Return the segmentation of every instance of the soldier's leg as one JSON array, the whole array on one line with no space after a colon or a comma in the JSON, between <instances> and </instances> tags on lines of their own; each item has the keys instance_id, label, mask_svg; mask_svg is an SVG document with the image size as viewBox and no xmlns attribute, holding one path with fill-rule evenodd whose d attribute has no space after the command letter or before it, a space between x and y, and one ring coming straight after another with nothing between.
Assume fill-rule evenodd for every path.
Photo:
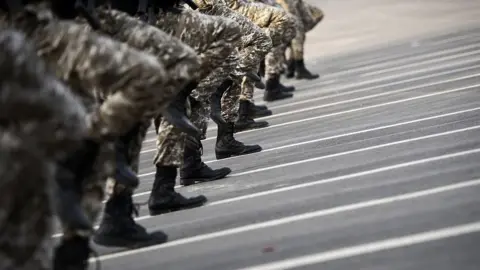
<instances>
[{"instance_id":1,"label":"soldier's leg","mask_svg":"<svg viewBox=\"0 0 480 270\"><path fill-rule=\"evenodd\" d=\"M292 77L292 71L295 70L297 80L298 79L315 79L320 76L317 74L313 74L306 69L304 61L304 47L306 35L306 32L313 28L323 17L323 13L318 10L310 9L303 0L281 0L282 7L291 14L294 15L297 20L296 36L291 43L291 52L292 58L290 59L288 64L290 72L287 73L287 77Z\"/></svg>"},{"instance_id":2,"label":"soldier's leg","mask_svg":"<svg viewBox=\"0 0 480 270\"><path fill-rule=\"evenodd\" d=\"M187 44L194 48L201 58L202 72L200 81L192 96L198 99L209 97L209 93L215 90L215 85L227 76L226 70L233 70L224 67L235 67L238 56L233 53L240 41L240 27L232 20L220 17L210 16L188 10L181 10L177 13L166 10L161 10L156 25L160 28L179 38ZM186 149L184 143L184 136L177 131L172 129L164 119L161 122L158 134L158 151L155 161L157 170L151 200L151 213L158 213L192 207L203 204L205 197L198 197L189 199L183 198L173 190L176 168L182 163L184 156L182 152ZM221 169L215 172L225 176L226 170ZM208 113L208 107L198 112L202 114ZM184 28L172 28L171 25L178 25ZM202 164L201 159L194 159ZM201 116L205 119L209 114ZM159 205L160 201L167 202ZM218 69L212 72L216 68Z\"/></svg>"},{"instance_id":3,"label":"soldier's leg","mask_svg":"<svg viewBox=\"0 0 480 270\"><path fill-rule=\"evenodd\" d=\"M174 115L184 115L186 99L193 88L185 86L193 81L198 80L200 60L195 51L177 38L172 36L149 24L129 15L125 12L110 8L99 7L95 10L100 20L105 27L104 31L114 38L126 43L135 48L153 55L164 65L167 71L167 80L164 87L182 90L166 112L175 111ZM191 124L185 116L181 119L170 117L170 113L162 115L176 126L190 134L195 135L200 132L195 126Z\"/></svg>"},{"instance_id":4,"label":"soldier's leg","mask_svg":"<svg viewBox=\"0 0 480 270\"><path fill-rule=\"evenodd\" d=\"M186 134L180 132L176 129L165 119L161 119L158 130L157 143L157 152L154 159L154 164L156 168L156 172L151 194L148 203L150 215L158 215L169 212L201 206L207 201L206 197L201 195L195 197L187 198L176 192L174 188L176 183L177 169L181 166L184 154L185 140Z\"/></svg>"},{"instance_id":5,"label":"soldier's leg","mask_svg":"<svg viewBox=\"0 0 480 270\"><path fill-rule=\"evenodd\" d=\"M86 111L77 99L72 96L70 90L58 81L53 75L48 73L45 64L37 56L34 49L21 34L10 31L0 33L0 70L4 76L0 88L1 95L0 102L0 158L0 171L4 195L10 194L14 197L2 196L1 206L4 217L8 217L13 224L4 224L4 220L0 221L3 227L1 239L8 240L8 255L0 253L1 269L51 269L48 246L50 242L52 209L49 201L55 178L57 186L54 196L56 209L62 224L89 231L93 224L88 220L82 220L83 213L80 209L81 188L77 188L79 182L74 179L59 178L56 161L62 160L72 151L77 151L81 141L87 133ZM66 267L85 267L90 254L88 238L77 237L76 242L81 244L85 249L79 249L67 240L62 242L63 252L62 261L55 260L54 269L66 269ZM71 194L63 201L61 194ZM14 213L16 220L10 219ZM58 258L58 248L54 258Z\"/></svg>"},{"instance_id":6,"label":"soldier's leg","mask_svg":"<svg viewBox=\"0 0 480 270\"><path fill-rule=\"evenodd\" d=\"M190 118L197 127L203 131L202 137L198 138L186 135L183 158L183 163L180 169L180 183L185 186L193 184L197 182L206 182L221 179L231 173L231 169L226 167L217 169L213 169L208 166L202 161L201 157L203 153L203 148L201 140L206 138L206 133L209 120L210 108L209 100L211 95L211 92L197 92L195 98L190 98L191 110Z\"/></svg>"}]
</instances>

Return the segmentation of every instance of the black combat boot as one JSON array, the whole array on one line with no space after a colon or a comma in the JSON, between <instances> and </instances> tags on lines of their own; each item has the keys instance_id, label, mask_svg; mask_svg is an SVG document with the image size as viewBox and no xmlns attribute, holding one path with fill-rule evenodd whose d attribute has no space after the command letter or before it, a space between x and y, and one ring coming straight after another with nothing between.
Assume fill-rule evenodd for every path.
<instances>
[{"instance_id":1,"label":"black combat boot","mask_svg":"<svg viewBox=\"0 0 480 270\"><path fill-rule=\"evenodd\" d=\"M201 158L202 154L203 147L200 140L192 137L187 137L185 146L184 155L184 160L183 165L180 170L180 183L185 186L191 185L197 182L205 182L212 181L224 178L231 173L231 169L226 167L215 170L212 169L203 162Z\"/></svg>"},{"instance_id":2,"label":"black combat boot","mask_svg":"<svg viewBox=\"0 0 480 270\"><path fill-rule=\"evenodd\" d=\"M296 79L306 79L310 80L319 78L319 75L317 74L313 74L309 71L306 69L303 58L302 60L295 60L295 67L296 75Z\"/></svg>"},{"instance_id":3,"label":"black combat boot","mask_svg":"<svg viewBox=\"0 0 480 270\"><path fill-rule=\"evenodd\" d=\"M256 118L270 116L274 113L270 110L269 110L267 106L263 105L255 105L255 104L251 102L251 104L249 107L249 117L252 118Z\"/></svg>"},{"instance_id":4,"label":"black combat boot","mask_svg":"<svg viewBox=\"0 0 480 270\"><path fill-rule=\"evenodd\" d=\"M145 228L135 222L133 215L139 215L134 205L131 192L126 190L112 195L106 203L103 217L101 221L99 229L96 232L93 238L94 242L99 245L113 247L120 247L135 248L163 243L167 241L167 237L164 233L160 231L150 234L146 230Z\"/></svg>"},{"instance_id":5,"label":"black combat boot","mask_svg":"<svg viewBox=\"0 0 480 270\"><path fill-rule=\"evenodd\" d=\"M273 101L281 100L293 97L293 94L284 92L282 87L280 85L280 75L276 74L267 79L266 86L266 90L264 94L264 101L270 102Z\"/></svg>"},{"instance_id":6,"label":"black combat boot","mask_svg":"<svg viewBox=\"0 0 480 270\"><path fill-rule=\"evenodd\" d=\"M170 123L182 131L192 136L201 136L201 131L187 118L186 113L185 103L191 92L195 89L198 84L197 82L192 82L185 87L177 96L175 100L162 112L162 116Z\"/></svg>"},{"instance_id":7,"label":"black combat boot","mask_svg":"<svg viewBox=\"0 0 480 270\"><path fill-rule=\"evenodd\" d=\"M88 262L90 255L92 251L89 244L89 240L87 237L76 236L66 239L62 239L59 245L55 248L53 258L53 270L87 270L89 262Z\"/></svg>"},{"instance_id":8,"label":"black combat boot","mask_svg":"<svg viewBox=\"0 0 480 270\"><path fill-rule=\"evenodd\" d=\"M175 192L174 187L177 174L177 167L171 166L157 166L157 168L152 190L148 203L150 215L153 216L176 211L198 207L202 206L207 202L207 198L202 195L194 197L188 198L185 197L179 193Z\"/></svg>"},{"instance_id":9,"label":"black combat boot","mask_svg":"<svg viewBox=\"0 0 480 270\"><path fill-rule=\"evenodd\" d=\"M287 60L287 65L286 72L285 74L286 78L290 78L290 79L295 77L295 62L292 60Z\"/></svg>"},{"instance_id":10,"label":"black combat boot","mask_svg":"<svg viewBox=\"0 0 480 270\"><path fill-rule=\"evenodd\" d=\"M100 146L99 143L89 140L84 140L81 147L58 163L55 179L55 190L54 203L56 212L60 220L70 228L77 230L93 230L92 223L86 215L81 205L81 201L83 190L83 183L87 176L91 174L98 155Z\"/></svg>"},{"instance_id":11,"label":"black combat boot","mask_svg":"<svg viewBox=\"0 0 480 270\"><path fill-rule=\"evenodd\" d=\"M252 117L251 119L250 114L251 108L253 104L247 100L240 100L239 103L239 109L238 111L239 115L238 119L235 124L235 132L238 132L246 130L253 129L263 128L269 126L269 123L266 121L262 121L256 122Z\"/></svg>"},{"instance_id":12,"label":"black combat boot","mask_svg":"<svg viewBox=\"0 0 480 270\"><path fill-rule=\"evenodd\" d=\"M233 81L231 79L227 79L217 88L215 92L213 92L210 98L211 109L210 116L211 118L217 125L226 124L226 123L222 116L221 101L223 94L233 85Z\"/></svg>"},{"instance_id":13,"label":"black combat boot","mask_svg":"<svg viewBox=\"0 0 480 270\"><path fill-rule=\"evenodd\" d=\"M223 159L228 158L233 156L237 156L249 154L259 152L262 150L262 147L258 145L246 145L236 140L233 135L234 133L234 123L229 122L225 125L219 125L218 127L216 144L215 148L216 158L219 159Z\"/></svg>"}]
</instances>

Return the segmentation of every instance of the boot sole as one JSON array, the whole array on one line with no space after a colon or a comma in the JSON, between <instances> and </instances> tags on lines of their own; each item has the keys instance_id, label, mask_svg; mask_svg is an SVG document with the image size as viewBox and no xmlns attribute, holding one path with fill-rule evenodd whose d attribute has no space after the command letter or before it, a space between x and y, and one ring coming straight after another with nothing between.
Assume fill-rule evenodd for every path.
<instances>
[{"instance_id":1,"label":"boot sole","mask_svg":"<svg viewBox=\"0 0 480 270\"><path fill-rule=\"evenodd\" d=\"M184 210L191 209L203 206L208 201L203 201L203 202L190 205L191 206L179 207L175 207L167 209L155 210L150 210L149 208L149 212L150 216L155 216L169 213Z\"/></svg>"},{"instance_id":2,"label":"boot sole","mask_svg":"<svg viewBox=\"0 0 480 270\"><path fill-rule=\"evenodd\" d=\"M156 233L152 233L152 235L158 238L144 241L133 241L121 239L113 237L109 237L101 236L103 237L94 236L93 241L95 244L107 247L120 247L134 249L147 246L154 245L162 244L168 242L168 236L163 233Z\"/></svg>"},{"instance_id":3,"label":"boot sole","mask_svg":"<svg viewBox=\"0 0 480 270\"><path fill-rule=\"evenodd\" d=\"M230 172L223 174L217 176L212 178L195 178L181 179L180 182L181 180L180 184L184 186L189 186L194 184L198 182L209 182L225 178L226 177L232 172L230 170Z\"/></svg>"},{"instance_id":4,"label":"boot sole","mask_svg":"<svg viewBox=\"0 0 480 270\"><path fill-rule=\"evenodd\" d=\"M250 154L261 152L263 149L260 147L259 149L255 149L250 151L245 151L238 154L228 154L216 153L216 158L217 160L224 159L232 157L245 155Z\"/></svg>"}]
</instances>

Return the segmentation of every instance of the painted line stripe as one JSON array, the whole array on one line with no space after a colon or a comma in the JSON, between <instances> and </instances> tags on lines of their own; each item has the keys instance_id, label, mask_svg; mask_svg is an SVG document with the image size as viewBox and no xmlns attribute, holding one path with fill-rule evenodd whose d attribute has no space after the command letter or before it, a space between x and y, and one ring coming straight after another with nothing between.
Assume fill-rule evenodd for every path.
<instances>
[{"instance_id":1,"label":"painted line stripe","mask_svg":"<svg viewBox=\"0 0 480 270\"><path fill-rule=\"evenodd\" d=\"M373 146L352 150L333 154L291 162L247 171L239 173L231 174L230 177L235 177L245 175L277 169L295 165L327 159L339 157L354 154L360 153L368 151L375 150L392 146L414 142L428 139L441 137L470 131L480 129L480 125L470 127L439 133L424 136L402 140Z\"/></svg>"},{"instance_id":2,"label":"painted line stripe","mask_svg":"<svg viewBox=\"0 0 480 270\"><path fill-rule=\"evenodd\" d=\"M388 63L381 63L360 67L338 72L331 73L323 75L323 78L337 77L343 75L350 75L355 73L364 72L368 72L374 74L378 71L381 71L389 72L408 67L417 66L421 64L428 64L451 60L471 55L478 54L478 51L459 53L453 55L442 57L438 57L434 59L430 60L421 60L424 59L428 59L428 58L462 51L467 49L476 48L480 45L476 44L471 44L473 45L464 46L456 48L439 51L440 52L422 54L411 57L404 58L386 62ZM371 71L376 69L377 71Z\"/></svg>"},{"instance_id":3,"label":"painted line stripe","mask_svg":"<svg viewBox=\"0 0 480 270\"><path fill-rule=\"evenodd\" d=\"M249 130L241 132L241 134L256 132L264 132L265 130L275 128L296 124L322 119L342 115L349 114L367 110L379 108L391 105L398 104L421 99L443 95L458 92L470 90L478 90L480 84L475 84L469 86L457 88L449 90L440 91L433 93L417 96L379 104L357 108L349 110L332 113L298 120L286 122L270 126L260 129ZM216 137L210 137L205 140L212 140L216 139Z\"/></svg>"},{"instance_id":4,"label":"painted line stripe","mask_svg":"<svg viewBox=\"0 0 480 270\"><path fill-rule=\"evenodd\" d=\"M298 143L290 144L272 148L264 149L261 153L279 150L303 145L313 143L324 141L337 139L350 136L367 133L369 132L382 130L421 122L438 119L442 118L476 111L480 110L480 107L476 107L474 108L452 112L413 120L372 128L341 134L316 139L302 142ZM149 191L134 194L133 197L137 197L151 194ZM139 177L142 177L155 174L152 172L139 175ZM212 160L204 162L208 164L218 162L218 160ZM232 157L224 160L239 158L241 158L241 156L237 157Z\"/></svg>"},{"instance_id":5,"label":"painted line stripe","mask_svg":"<svg viewBox=\"0 0 480 270\"><path fill-rule=\"evenodd\" d=\"M367 87L359 90L358 87L397 78L399 78L410 75L438 70L448 67L452 68L456 66L460 66L480 61L480 58L469 58L467 60L455 63L449 63L442 66L438 66L397 74L360 82L343 85L340 87L336 87L324 89L321 91L335 93L315 98L312 98L295 102L269 107L269 109L274 110L280 108L285 108L327 99L331 98L344 96L352 94L365 92L382 88L398 85L405 83L418 81L424 79L434 78L458 72L466 71L478 68L480 65L477 65L465 67L454 70L450 70L438 73L430 74L393 82ZM257 118L259 120L267 120L290 113L293 115L294 111L283 113L277 113L271 116ZM209 130L216 130L219 128L210 121ZM316 84L318 85L308 86L307 89L323 86L325 84ZM144 140L144 143L148 143L156 141L156 138ZM340 91L347 90L351 88L357 88L355 90L338 93ZM146 133L151 134L156 131L152 129Z\"/></svg>"},{"instance_id":6,"label":"painted line stripe","mask_svg":"<svg viewBox=\"0 0 480 270\"><path fill-rule=\"evenodd\" d=\"M460 189L474 187L480 185L480 179L473 180L419 191L393 196L346 205L331 208L272 220L268 221L234 228L215 232L177 240L160 245L143 248L106 255L98 257L101 261L139 254L145 252L149 252L182 245L194 243L237 234L278 226L325 216L354 211L367 208L395 203L435 195Z\"/></svg>"},{"instance_id":7,"label":"painted line stripe","mask_svg":"<svg viewBox=\"0 0 480 270\"><path fill-rule=\"evenodd\" d=\"M263 119L269 119L295 114L324 108L356 102L386 96L388 96L392 94L396 94L410 91L442 84L464 80L474 78L480 76L480 73L476 73L452 79L445 80L432 83L428 83L405 88L402 89L389 91L377 94L363 96L357 98L344 100L336 102L319 105L295 110L288 111L283 113L278 113L268 117L264 117Z\"/></svg>"},{"instance_id":8,"label":"painted line stripe","mask_svg":"<svg viewBox=\"0 0 480 270\"><path fill-rule=\"evenodd\" d=\"M291 186L264 191L222 200L208 203L204 206L212 206L245 200L268 195L314 186L319 185L349 180L354 178L366 176L389 171L394 170L402 169L407 167L421 165L444 160L480 153L480 148L459 152L433 157L397 164L359 172L315 181ZM147 215L135 218L136 221L145 220L153 217L148 215ZM62 237L63 233L58 233L51 236L55 238ZM144 196L147 195L151 192L145 192ZM98 230L98 225L94 227Z\"/></svg>"},{"instance_id":9,"label":"painted line stripe","mask_svg":"<svg viewBox=\"0 0 480 270\"><path fill-rule=\"evenodd\" d=\"M438 77L464 71L472 70L480 67L480 65L473 65L456 69L450 69L457 66L464 66L465 64L478 63L480 58L475 59L470 59L450 65L450 64L442 66L435 66L434 68L430 68L403 73L398 73L394 75L377 78L370 80L363 80L360 82L349 84L344 84L340 87L336 87L328 89L322 89L322 92L331 93L335 93L322 96L279 105L269 106L272 110L289 107L326 99L336 97L378 89L416 81ZM393 82L385 83L360 89L358 87L388 80L400 78L406 76L419 74L420 73L433 72L446 68L450 68L449 70L441 72L414 77L409 79L397 80ZM322 87L322 85L315 85L311 86L306 87L311 88ZM355 90L338 93L338 92L350 89L351 87ZM263 117L257 119L265 119Z\"/></svg>"},{"instance_id":10,"label":"painted line stripe","mask_svg":"<svg viewBox=\"0 0 480 270\"><path fill-rule=\"evenodd\" d=\"M480 232L480 221L466 224L435 230L394 238L352 246L304 256L255 266L239 269L240 270L273 270L296 269L301 267L354 257L395 249L452 238L468 234Z\"/></svg>"}]
</instances>

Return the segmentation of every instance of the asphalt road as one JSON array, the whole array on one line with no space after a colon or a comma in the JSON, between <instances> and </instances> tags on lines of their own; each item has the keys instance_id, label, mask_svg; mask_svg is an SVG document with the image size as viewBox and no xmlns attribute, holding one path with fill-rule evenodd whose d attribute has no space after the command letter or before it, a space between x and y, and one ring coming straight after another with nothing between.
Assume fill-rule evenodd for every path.
<instances>
[{"instance_id":1,"label":"asphalt road","mask_svg":"<svg viewBox=\"0 0 480 270\"><path fill-rule=\"evenodd\" d=\"M212 126L204 143L204 159L212 167L230 166L234 172L230 177L214 182L177 188L184 195L203 194L209 198L209 204L203 207L154 217L148 216L147 209L142 209L137 220L151 231L164 230L169 236L169 243L136 250L96 248L100 253L99 259L104 270L143 270L166 269L172 270L289 269L358 270L395 269L480 270L480 49L480 29L469 29L464 31L388 46L384 48L325 60L311 69L322 73L322 78L315 81L291 81L298 87L293 99L269 104L275 115L263 118L272 124L267 128L239 133L235 136L244 143L260 143L265 149L260 153L218 161L214 157L216 127ZM147 201L153 180L152 158L154 154L155 139L153 130L146 140L141 159L141 185L134 197L137 202ZM258 91L258 101L263 92Z\"/></svg>"}]
</instances>

